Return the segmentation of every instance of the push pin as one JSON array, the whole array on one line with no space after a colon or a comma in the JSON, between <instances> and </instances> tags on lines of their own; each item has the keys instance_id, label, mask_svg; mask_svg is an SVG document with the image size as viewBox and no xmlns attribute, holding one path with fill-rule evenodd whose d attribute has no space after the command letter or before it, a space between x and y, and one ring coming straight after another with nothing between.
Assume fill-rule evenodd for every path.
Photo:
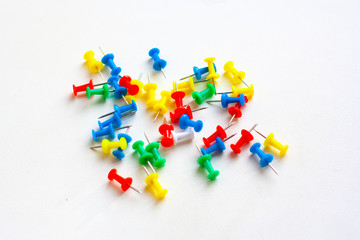
<instances>
[{"instance_id":1,"label":"push pin","mask_svg":"<svg viewBox=\"0 0 360 240\"><path fill-rule=\"evenodd\" d=\"M94 89L94 85L92 81L92 79L90 79L89 83L84 84L79 86L75 86L73 83L73 90L74 96L78 96L76 95L80 92L85 92L88 86L90 89Z\"/></svg>"},{"instance_id":2,"label":"push pin","mask_svg":"<svg viewBox=\"0 0 360 240\"><path fill-rule=\"evenodd\" d=\"M181 80L189 78L195 76L197 80L200 80L202 76L203 75L209 72L209 71L208 67L204 67L199 69L198 67L194 66L193 69L194 74L188 76L180 79ZM216 67L214 63L213 63L215 71L216 73Z\"/></svg>"},{"instance_id":3,"label":"push pin","mask_svg":"<svg viewBox=\"0 0 360 240\"><path fill-rule=\"evenodd\" d=\"M166 103L168 103L170 99L171 93L168 91L165 90L160 93L161 95L161 99L153 106L153 110L157 113L153 121L154 123L159 115L160 114L164 115L167 111Z\"/></svg>"},{"instance_id":4,"label":"push pin","mask_svg":"<svg viewBox=\"0 0 360 240\"><path fill-rule=\"evenodd\" d=\"M227 137L226 130L232 126L234 124L230 124L230 125L225 128L226 129L222 128L219 124L216 128L216 131L207 138L203 137L203 141L205 146L208 147L210 147L213 142L217 140L215 139L218 137L222 140L223 140Z\"/></svg>"},{"instance_id":5,"label":"push pin","mask_svg":"<svg viewBox=\"0 0 360 240\"><path fill-rule=\"evenodd\" d=\"M266 154L260 149L261 145L261 144L257 142L258 143L254 143L250 148L250 152L259 156L260 160L260 166L263 167L270 166L274 172L278 175L279 175L277 171L272 165L271 163L273 159L273 156L270 154Z\"/></svg>"},{"instance_id":6,"label":"push pin","mask_svg":"<svg viewBox=\"0 0 360 240\"><path fill-rule=\"evenodd\" d=\"M114 54L110 53L105 55L105 54L101 48L99 45L99 48L101 52L102 52L104 56L103 57L101 60L102 63L108 66L111 70L111 75L114 76L119 76L120 72L121 72L121 68L116 66L116 65L113 60L114 60Z\"/></svg>"},{"instance_id":7,"label":"push pin","mask_svg":"<svg viewBox=\"0 0 360 240\"><path fill-rule=\"evenodd\" d=\"M195 88L193 78L189 78L189 80L180 82L178 83L175 81L173 81L173 91L177 91L179 90L185 92L191 93L191 92L195 91Z\"/></svg>"},{"instance_id":8,"label":"push pin","mask_svg":"<svg viewBox=\"0 0 360 240\"><path fill-rule=\"evenodd\" d=\"M103 139L101 145L102 146L96 146L90 147L90 149L101 148L103 149L104 154L109 154L113 148L122 148L120 149L125 150L127 147L127 142L125 138L121 138L117 141L114 141L112 142L107 139Z\"/></svg>"},{"instance_id":9,"label":"push pin","mask_svg":"<svg viewBox=\"0 0 360 240\"><path fill-rule=\"evenodd\" d=\"M200 149L198 145L195 144L198 150L201 155L198 159L197 162L200 166L201 167L206 169L208 173L207 178L211 181L215 180L220 173L218 170L214 170L211 164L211 158L212 158L210 154L203 155L203 154Z\"/></svg>"},{"instance_id":10,"label":"push pin","mask_svg":"<svg viewBox=\"0 0 360 240\"><path fill-rule=\"evenodd\" d=\"M127 105L128 104L127 100L125 98L126 93L127 95L128 89L119 85L118 80L118 76L112 76L108 79L108 83L115 88L113 90L115 98L118 99L123 98L124 102L125 101Z\"/></svg>"},{"instance_id":11,"label":"push pin","mask_svg":"<svg viewBox=\"0 0 360 240\"><path fill-rule=\"evenodd\" d=\"M124 192L128 190L130 188L139 193L140 195L141 193L141 192L135 188L131 186L133 181L132 178L128 177L129 178L124 178L117 174L117 170L116 169L111 169L108 175L108 179L111 181L114 180L120 183L121 184L121 188Z\"/></svg>"},{"instance_id":12,"label":"push pin","mask_svg":"<svg viewBox=\"0 0 360 240\"><path fill-rule=\"evenodd\" d=\"M148 83L144 85L144 90L146 94L144 96L145 102L146 100L146 105L150 108L154 106L154 105L158 103L158 100L155 99L155 92L157 88L157 84L148 82Z\"/></svg>"},{"instance_id":13,"label":"push pin","mask_svg":"<svg viewBox=\"0 0 360 240\"><path fill-rule=\"evenodd\" d=\"M127 88L128 94L132 95L133 96L138 94L139 90L139 86L131 83L132 80L130 76L124 75L126 76L121 77L119 81L119 85L122 87L123 87Z\"/></svg>"},{"instance_id":14,"label":"push pin","mask_svg":"<svg viewBox=\"0 0 360 240\"><path fill-rule=\"evenodd\" d=\"M147 185L148 190L153 193L156 199L157 198L159 200L163 199L166 195L168 191L161 186L158 180L159 175L153 169L153 173L150 174L146 168L144 165L143 167L148 176L145 178L145 182Z\"/></svg>"},{"instance_id":15,"label":"push pin","mask_svg":"<svg viewBox=\"0 0 360 240\"><path fill-rule=\"evenodd\" d=\"M226 148L224 142L235 136L238 133L234 133L236 134L233 134L227 138L226 137L223 141L220 137L216 137L215 143L214 143L206 149L202 148L201 147L201 151L203 155L210 154L216 151L223 152Z\"/></svg>"},{"instance_id":16,"label":"push pin","mask_svg":"<svg viewBox=\"0 0 360 240\"><path fill-rule=\"evenodd\" d=\"M193 140L195 135L194 129L190 127L186 128L185 131L181 132L170 131L173 139L175 145L176 144L180 141L191 140Z\"/></svg>"},{"instance_id":17,"label":"push pin","mask_svg":"<svg viewBox=\"0 0 360 240\"><path fill-rule=\"evenodd\" d=\"M137 110L137 106L135 101L133 100L131 104L126 105L119 107L118 105L114 104L114 111L103 115L99 117L99 119L110 115L115 113L116 112L121 116L126 113L131 112L136 112Z\"/></svg>"},{"instance_id":18,"label":"push pin","mask_svg":"<svg viewBox=\"0 0 360 240\"><path fill-rule=\"evenodd\" d=\"M159 55L160 51L158 48L152 48L148 53L150 57L154 60L153 67L154 70L157 71L161 71L165 78L167 78L166 77L165 73L163 69L166 67L167 63L165 60L161 59L160 59Z\"/></svg>"},{"instance_id":19,"label":"push pin","mask_svg":"<svg viewBox=\"0 0 360 240\"><path fill-rule=\"evenodd\" d=\"M254 88L253 84L250 84L250 87L246 88L237 88L234 86L231 87L232 91L228 92L219 92L216 94L221 94L225 93L228 94L232 94L233 97L238 96L240 94L244 94L249 100L253 97L254 93Z\"/></svg>"},{"instance_id":20,"label":"push pin","mask_svg":"<svg viewBox=\"0 0 360 240\"><path fill-rule=\"evenodd\" d=\"M265 148L272 147L278 150L279 150L279 154L280 156L284 156L286 153L289 147L288 145L284 145L279 142L274 138L274 134L272 133L271 133L266 137L255 129L253 130L258 133L258 134L264 138L265 138L264 145Z\"/></svg>"},{"instance_id":21,"label":"push pin","mask_svg":"<svg viewBox=\"0 0 360 240\"><path fill-rule=\"evenodd\" d=\"M139 159L139 163L142 165L146 165L147 163L152 169L152 164L154 163L154 159L152 154L148 152L144 149L144 142L140 140L137 140L132 146L133 150L139 154L140 155Z\"/></svg>"},{"instance_id":22,"label":"push pin","mask_svg":"<svg viewBox=\"0 0 360 240\"><path fill-rule=\"evenodd\" d=\"M118 130L128 128L132 127L130 126L132 125L128 126L121 127L114 129L112 125L108 125L108 127L106 128L101 129L98 131L92 130L92 134L94 141L97 141L98 139L98 137L109 135L111 138L115 138L115 131Z\"/></svg>"},{"instance_id":23,"label":"push pin","mask_svg":"<svg viewBox=\"0 0 360 240\"><path fill-rule=\"evenodd\" d=\"M229 103L240 103L241 106L244 106L245 104L245 96L242 94L241 93L239 97L229 97L227 94L223 93L221 97L221 100L211 100L207 101L207 103L216 102L221 102L221 104L223 108L227 108Z\"/></svg>"},{"instance_id":24,"label":"push pin","mask_svg":"<svg viewBox=\"0 0 360 240\"><path fill-rule=\"evenodd\" d=\"M125 156L125 154L124 154L122 149L121 148L117 148L119 149L115 150L112 152L113 156L114 156L118 159L123 159ZM119 133L117 137L118 137L118 139L124 138L126 141L128 146L129 144L132 140L132 138L126 133ZM129 129L128 127L127 132Z\"/></svg>"},{"instance_id":25,"label":"push pin","mask_svg":"<svg viewBox=\"0 0 360 240\"><path fill-rule=\"evenodd\" d=\"M195 101L198 105L201 105L204 101L205 100L213 96L216 92L214 85L210 83L208 83L207 86L207 88L200 92L196 92L196 91L192 93L192 97L193 99L190 103L186 104L188 105Z\"/></svg>"},{"instance_id":26,"label":"push pin","mask_svg":"<svg viewBox=\"0 0 360 240\"><path fill-rule=\"evenodd\" d=\"M172 136L171 137L171 133L174 129L174 128L171 124L167 124L166 119L165 117L164 120L164 124L162 124L159 128L159 133L163 136L160 142L163 147L169 147L173 145L174 144L174 140Z\"/></svg>"},{"instance_id":27,"label":"push pin","mask_svg":"<svg viewBox=\"0 0 360 240\"><path fill-rule=\"evenodd\" d=\"M159 143L157 142L152 142L151 144L146 134L144 132L144 135L148 143L149 144L145 147L145 151L146 151L152 154L154 158L154 166L157 168L161 168L165 166L166 160L160 156L160 154L158 150L159 148Z\"/></svg>"},{"instance_id":28,"label":"push pin","mask_svg":"<svg viewBox=\"0 0 360 240\"><path fill-rule=\"evenodd\" d=\"M195 132L200 132L202 130L203 126L203 122L201 120L195 121L191 120L188 115L185 114L181 116L179 122L179 126L181 129L185 129L189 127L195 128L194 129Z\"/></svg>"},{"instance_id":29,"label":"push pin","mask_svg":"<svg viewBox=\"0 0 360 240\"><path fill-rule=\"evenodd\" d=\"M237 85L235 84L240 84L242 81L248 88L248 86L243 80L245 77L245 72L236 70L233 65L235 64L231 61L228 61L224 66L225 76L227 76L230 80L232 84Z\"/></svg>"},{"instance_id":30,"label":"push pin","mask_svg":"<svg viewBox=\"0 0 360 240\"><path fill-rule=\"evenodd\" d=\"M229 122L229 124L231 124L234 118L240 118L242 115L242 113L240 109L241 108L241 104L240 103L236 103L235 106L232 106L228 108L228 112L231 116L231 118ZM248 99L245 95L244 99L245 97L245 103L249 102L248 101ZM238 98L240 96L239 94Z\"/></svg>"},{"instance_id":31,"label":"push pin","mask_svg":"<svg viewBox=\"0 0 360 240\"><path fill-rule=\"evenodd\" d=\"M90 89L90 87L87 87L86 90L86 95L89 100L92 95L102 95L103 99L106 100L109 96L109 88L107 84L105 85L103 85L103 87L99 89Z\"/></svg>"},{"instance_id":32,"label":"push pin","mask_svg":"<svg viewBox=\"0 0 360 240\"><path fill-rule=\"evenodd\" d=\"M207 80L211 80L214 86L215 86L215 80L221 77L220 76L217 72L216 74L216 72L213 61L217 60L213 57L210 57L203 60L208 63L208 67L209 73L207 77L206 78Z\"/></svg>"},{"instance_id":33,"label":"push pin","mask_svg":"<svg viewBox=\"0 0 360 240\"><path fill-rule=\"evenodd\" d=\"M131 82L132 85L137 85L139 89L138 93L134 95L132 95L136 98L140 97L143 93L144 84L141 81L142 75L143 77L143 73L140 73L139 77L137 78L139 79L132 79Z\"/></svg>"},{"instance_id":34,"label":"push pin","mask_svg":"<svg viewBox=\"0 0 360 240\"><path fill-rule=\"evenodd\" d=\"M84 54L84 58L86 61L85 63L88 68L91 74L92 73L97 73L97 72L102 76L100 77L104 78L101 72L104 66L103 65L100 61L96 60L94 56L95 56L95 53L92 51L88 51Z\"/></svg>"},{"instance_id":35,"label":"push pin","mask_svg":"<svg viewBox=\"0 0 360 240\"><path fill-rule=\"evenodd\" d=\"M240 148L245 144L247 144L249 143L254 139L251 133L252 129L253 131L257 125L256 123L249 131L245 130L246 129L241 130L241 136L239 140L234 144L231 144L230 146L234 153L240 154L241 150Z\"/></svg>"}]
</instances>

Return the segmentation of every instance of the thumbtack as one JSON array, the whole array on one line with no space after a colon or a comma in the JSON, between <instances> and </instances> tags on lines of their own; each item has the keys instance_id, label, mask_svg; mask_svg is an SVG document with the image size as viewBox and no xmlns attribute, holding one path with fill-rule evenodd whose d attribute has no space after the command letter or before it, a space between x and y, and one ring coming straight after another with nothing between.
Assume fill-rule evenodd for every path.
<instances>
[{"instance_id":1,"label":"thumbtack","mask_svg":"<svg viewBox=\"0 0 360 240\"><path fill-rule=\"evenodd\" d=\"M85 63L88 68L91 74L92 73L97 73L97 72L102 76L100 77L104 78L101 72L104 66L103 65L100 61L96 60L94 56L95 56L95 54L92 50L88 51L84 54L84 58L86 61Z\"/></svg>"},{"instance_id":2,"label":"thumbtack","mask_svg":"<svg viewBox=\"0 0 360 240\"><path fill-rule=\"evenodd\" d=\"M266 137L255 129L253 130L258 133L258 134L264 138L265 138L264 145L265 148L272 147L280 151L279 154L280 156L284 156L286 153L289 147L288 145L284 145L279 142L274 138L274 134L272 133L271 133Z\"/></svg>"},{"instance_id":3,"label":"thumbtack","mask_svg":"<svg viewBox=\"0 0 360 240\"><path fill-rule=\"evenodd\" d=\"M208 83L207 86L207 88L200 92L196 92L196 91L192 93L192 95L193 101L192 101L186 105L188 105L195 101L198 105L201 105L204 101L205 100L213 96L216 92L214 85L210 83Z\"/></svg>"},{"instance_id":4,"label":"thumbtack","mask_svg":"<svg viewBox=\"0 0 360 240\"><path fill-rule=\"evenodd\" d=\"M241 104L240 103L236 103L235 106L232 106L228 108L228 113L232 116L229 122L229 124L231 124L234 118L240 118L242 115L242 113L240 109L241 108ZM248 101L248 99L245 95L244 99L245 97L245 103L249 102ZM238 98L240 96L239 94Z\"/></svg>"},{"instance_id":5,"label":"thumbtack","mask_svg":"<svg viewBox=\"0 0 360 240\"><path fill-rule=\"evenodd\" d=\"M144 85L144 88L143 88L146 94L145 96L144 94L144 98L146 102L146 104L149 108L153 107L157 102L158 104L158 100L155 99L155 92L157 88L157 84L148 82L148 83Z\"/></svg>"},{"instance_id":6,"label":"thumbtack","mask_svg":"<svg viewBox=\"0 0 360 240\"><path fill-rule=\"evenodd\" d=\"M219 137L216 137L215 143L214 143L206 149L202 148L201 147L201 151L203 155L210 154L216 151L223 152L226 148L224 142L228 140L236 135L236 133L223 140Z\"/></svg>"},{"instance_id":7,"label":"thumbtack","mask_svg":"<svg viewBox=\"0 0 360 240\"><path fill-rule=\"evenodd\" d=\"M108 85L104 85L102 88L98 89L90 89L90 87L87 87L86 90L86 95L88 99L93 95L102 95L104 100L106 100L109 96L109 89Z\"/></svg>"},{"instance_id":8,"label":"thumbtack","mask_svg":"<svg viewBox=\"0 0 360 240\"><path fill-rule=\"evenodd\" d=\"M167 63L165 60L161 59L160 59L159 55L160 51L158 48L152 48L148 53L150 57L154 60L153 67L154 70L157 71L161 71L165 78L167 78L166 77L165 73L163 69L166 67Z\"/></svg>"},{"instance_id":9,"label":"thumbtack","mask_svg":"<svg viewBox=\"0 0 360 240\"><path fill-rule=\"evenodd\" d=\"M148 144L145 148L145 150L153 155L154 159L154 165L156 168L160 168L165 166L166 160L160 156L160 154L158 150L159 148L159 143L157 142L152 142L151 144L147 136L144 131L144 135L148 143Z\"/></svg>"},{"instance_id":10,"label":"thumbtack","mask_svg":"<svg viewBox=\"0 0 360 240\"><path fill-rule=\"evenodd\" d=\"M89 82L90 83L82 84L84 85L75 86L73 83L73 90L74 96L78 96L76 95L80 92L82 92L86 91L87 87L90 87L88 88L93 89L94 87L92 80L91 78Z\"/></svg>"},{"instance_id":11,"label":"thumbtack","mask_svg":"<svg viewBox=\"0 0 360 240\"><path fill-rule=\"evenodd\" d=\"M160 93L161 95L161 99L153 106L153 110L158 113L156 115L156 116L153 121L154 122L155 122L159 114L160 114L164 115L167 111L166 103L169 102L171 94L169 91L168 91L165 90Z\"/></svg>"},{"instance_id":12,"label":"thumbtack","mask_svg":"<svg viewBox=\"0 0 360 240\"><path fill-rule=\"evenodd\" d=\"M169 147L173 145L174 144L174 140L171 135L171 131L175 130L174 129L174 128L171 124L167 124L166 119L165 117L164 120L164 124L162 124L159 128L159 133L163 136L160 142L163 147Z\"/></svg>"},{"instance_id":13,"label":"thumbtack","mask_svg":"<svg viewBox=\"0 0 360 240\"><path fill-rule=\"evenodd\" d=\"M108 135L112 138L116 137L115 136L115 131L118 130L122 129L129 128L132 126L130 125L122 127L119 127L115 129L114 128L111 124L106 128L101 129L98 131L92 130L92 134L94 141L97 141L98 137Z\"/></svg>"},{"instance_id":14,"label":"thumbtack","mask_svg":"<svg viewBox=\"0 0 360 240\"><path fill-rule=\"evenodd\" d=\"M96 146L90 147L90 149L101 148L103 149L104 154L109 154L113 148L122 148L120 149L125 150L127 147L127 142L125 138L121 138L117 141L114 141L112 142L107 139L103 139L101 145L102 146Z\"/></svg>"},{"instance_id":15,"label":"thumbtack","mask_svg":"<svg viewBox=\"0 0 360 240\"><path fill-rule=\"evenodd\" d=\"M236 70L233 65L235 64L231 61L228 61L224 66L225 76L227 76L230 80L232 84L237 85L235 84L239 84L242 82L248 87L249 87L243 80L245 77L245 72Z\"/></svg>"},{"instance_id":16,"label":"thumbtack","mask_svg":"<svg viewBox=\"0 0 360 240\"><path fill-rule=\"evenodd\" d=\"M129 94L133 96L138 94L139 90L139 86L131 83L132 80L130 76L124 75L126 76L122 76L119 81L119 85L123 87L127 88L128 94Z\"/></svg>"},{"instance_id":17,"label":"thumbtack","mask_svg":"<svg viewBox=\"0 0 360 240\"><path fill-rule=\"evenodd\" d=\"M126 133L119 133L117 137L118 137L118 139L124 138L126 141L128 146L129 144L132 140L132 138L127 134L130 128L127 128ZM121 148L117 148L119 149L115 150L112 152L113 156L114 156L118 159L123 159L125 156L125 154L124 154L122 149Z\"/></svg>"},{"instance_id":18,"label":"thumbtack","mask_svg":"<svg viewBox=\"0 0 360 240\"><path fill-rule=\"evenodd\" d=\"M223 140L227 137L226 130L231 127L234 123L232 123L224 129L219 125L216 127L216 131L207 138L203 137L203 141L205 146L208 147L210 147L211 143L213 143L216 139L218 137L222 140Z\"/></svg>"},{"instance_id":19,"label":"thumbtack","mask_svg":"<svg viewBox=\"0 0 360 240\"><path fill-rule=\"evenodd\" d=\"M145 179L145 183L147 184L147 188L154 194L155 198L156 198L159 200L163 199L166 195L168 191L167 189L162 188L158 180L159 176L158 173L154 172L150 174L149 173L143 165L145 172L146 172L148 176Z\"/></svg>"},{"instance_id":20,"label":"thumbtack","mask_svg":"<svg viewBox=\"0 0 360 240\"><path fill-rule=\"evenodd\" d=\"M178 83L174 81L173 82L173 91L177 90L176 91L180 90L184 92L191 92L195 91L195 88L193 78L189 78L189 80L180 82Z\"/></svg>"},{"instance_id":21,"label":"thumbtack","mask_svg":"<svg viewBox=\"0 0 360 240\"><path fill-rule=\"evenodd\" d=\"M181 129L185 129L189 127L195 128L194 129L195 132L200 132L202 130L203 126L203 122L201 120L195 121L191 120L188 115L185 114L181 116L179 120L179 126Z\"/></svg>"},{"instance_id":22,"label":"thumbtack","mask_svg":"<svg viewBox=\"0 0 360 240\"><path fill-rule=\"evenodd\" d=\"M253 84L250 84L250 87L246 88L237 88L234 86L231 87L232 91L228 92L219 92L216 94L221 94L225 93L228 94L232 94L233 97L238 96L240 94L244 94L249 100L253 97L254 93L254 88Z\"/></svg>"},{"instance_id":23,"label":"thumbtack","mask_svg":"<svg viewBox=\"0 0 360 240\"><path fill-rule=\"evenodd\" d=\"M252 129L253 131L257 125L256 123L249 131L245 130L246 129L241 130L241 136L239 140L234 144L231 144L230 146L234 153L240 154L241 150L240 148L245 144L247 144L249 143L254 139L251 133Z\"/></svg>"},{"instance_id":24,"label":"thumbtack","mask_svg":"<svg viewBox=\"0 0 360 240\"><path fill-rule=\"evenodd\" d=\"M108 83L115 88L113 90L115 98L118 99L123 98L124 102L125 101L127 105L128 103L124 96L126 95L128 91L127 88L123 87L120 86L118 82L118 76L112 76L108 79Z\"/></svg>"},{"instance_id":25,"label":"thumbtack","mask_svg":"<svg viewBox=\"0 0 360 240\"><path fill-rule=\"evenodd\" d=\"M189 127L184 130L186 131L180 132L171 131L171 133L174 143L177 144L177 142L182 141L189 140L193 140L195 135L194 130L193 128Z\"/></svg>"},{"instance_id":26,"label":"thumbtack","mask_svg":"<svg viewBox=\"0 0 360 240\"><path fill-rule=\"evenodd\" d=\"M221 104L223 108L227 108L229 103L240 103L241 106L244 106L245 104L245 96L242 94L239 95L239 97L229 97L227 94L223 93L221 97L221 100L211 100L207 101L207 103L216 102L221 102Z\"/></svg>"},{"instance_id":27,"label":"thumbtack","mask_svg":"<svg viewBox=\"0 0 360 240\"><path fill-rule=\"evenodd\" d=\"M209 73L207 77L206 78L207 80L211 80L214 86L215 86L215 80L221 77L220 76L217 72L216 74L216 70L214 66L215 66L213 62L214 61L217 59L213 57L210 57L203 60L208 63L208 67ZM215 91L216 93L216 90Z\"/></svg>"},{"instance_id":28,"label":"thumbtack","mask_svg":"<svg viewBox=\"0 0 360 240\"><path fill-rule=\"evenodd\" d=\"M196 144L195 144L198 150L201 155L198 159L197 162L201 167L206 169L208 173L207 178L211 181L215 180L220 173L218 170L214 170L211 164L211 159L213 157L209 154L203 155L203 154L200 149L198 145Z\"/></svg>"},{"instance_id":29,"label":"thumbtack","mask_svg":"<svg viewBox=\"0 0 360 240\"><path fill-rule=\"evenodd\" d=\"M116 66L116 65L113 60L114 60L114 54L110 53L105 55L105 54L101 48L99 45L99 48L101 52L102 52L104 56L103 57L101 60L102 63L108 66L111 70L111 75L114 76L118 76L120 74L121 70L121 68Z\"/></svg>"},{"instance_id":30,"label":"thumbtack","mask_svg":"<svg viewBox=\"0 0 360 240\"><path fill-rule=\"evenodd\" d=\"M194 66L193 69L194 74L188 76L180 79L181 80L189 78L195 76L197 80L200 80L203 74L205 74L209 72L208 67L204 67L199 69L198 67ZM214 63L213 63L215 71L216 73L216 67Z\"/></svg>"},{"instance_id":31,"label":"thumbtack","mask_svg":"<svg viewBox=\"0 0 360 240\"><path fill-rule=\"evenodd\" d=\"M144 142L140 140L137 140L132 146L133 150L139 154L140 155L139 160L139 164L144 165L148 164L152 169L152 164L154 163L154 159L152 154L148 152L144 149ZM154 171L155 173L155 170Z\"/></svg>"},{"instance_id":32,"label":"thumbtack","mask_svg":"<svg viewBox=\"0 0 360 240\"><path fill-rule=\"evenodd\" d=\"M257 142L258 143L254 143L250 148L250 152L259 156L260 160L260 166L263 167L270 166L274 172L278 175L279 175L277 171L272 165L271 163L273 159L273 156L270 154L266 154L260 149L261 145L261 144Z\"/></svg>"},{"instance_id":33,"label":"thumbtack","mask_svg":"<svg viewBox=\"0 0 360 240\"><path fill-rule=\"evenodd\" d=\"M116 169L111 169L108 175L108 179L111 181L114 180L120 183L121 184L121 188L124 192L128 190L130 188L139 193L140 195L141 193L141 192L135 188L131 186L133 181L132 178L128 177L129 178L124 178L117 174L117 170Z\"/></svg>"},{"instance_id":34,"label":"thumbtack","mask_svg":"<svg viewBox=\"0 0 360 240\"><path fill-rule=\"evenodd\" d=\"M133 100L131 104L126 105L119 107L118 105L114 104L114 111L103 115L97 118L99 118L99 119L110 115L116 112L121 116L125 113L132 112L136 112L137 110L137 106L135 101Z\"/></svg>"}]
</instances>

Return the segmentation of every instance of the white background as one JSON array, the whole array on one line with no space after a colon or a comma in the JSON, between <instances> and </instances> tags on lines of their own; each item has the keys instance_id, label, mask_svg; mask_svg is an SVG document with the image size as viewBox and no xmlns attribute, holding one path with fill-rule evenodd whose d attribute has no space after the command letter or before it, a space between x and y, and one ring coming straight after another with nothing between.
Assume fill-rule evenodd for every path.
<instances>
[{"instance_id":1,"label":"white background","mask_svg":"<svg viewBox=\"0 0 360 240\"><path fill-rule=\"evenodd\" d=\"M1 73L0 102L1 123L0 158L0 239L293 239L360 239L360 194L359 183L360 157L359 98L360 10L359 1L184 1L180 2L160 1L2 1L0 3L0 65ZM88 149L92 146L91 129L97 127L97 117L112 110L112 103L123 104L122 100L110 99L103 104L97 96L90 99L72 97L72 84L83 84L91 78L96 82L103 81L98 74L90 75L83 63L83 54L88 50L94 50L98 59L102 56L98 45L106 51L115 53L115 62L124 69L122 73L137 78L140 72L150 73L160 89L171 89L171 81L191 73L193 65L205 67L204 58L214 56L220 74L225 62L232 60L237 68L246 72L246 82L255 85L255 96L244 109L242 118L227 132L232 133L259 123L259 129L266 135L273 131L276 138L290 146L287 155L281 159L275 154L274 164L281 176L275 175L270 168L261 169L257 158L250 155L247 146L239 156L232 155L228 144L237 140L239 136L227 142L227 151L213 158L212 163L221 173L216 182L208 182L204 171L198 168L196 161L199 155L193 143L183 143L170 150L160 149L167 161L166 168L159 170L160 183L170 191L161 203L144 190L145 173L138 163L131 149L126 150L126 159L119 161ZM152 123L153 113L146 110L143 102L139 101L139 110L137 114L124 120L124 124L133 124L130 134L134 140L144 140L143 131L153 140L160 138L157 129L161 122ZM200 145L201 138L213 132L217 123L225 127L230 117L218 104L212 104L207 110L196 113L193 117L204 120L204 129L194 140ZM140 195L130 190L122 194L115 184L108 184L107 172L116 167L121 175L134 177L133 185L144 192ZM168 78L164 79L160 73L153 73L147 54L152 47L161 48L160 56L168 61L166 71ZM218 91L229 90L229 81L223 76L219 80ZM256 141L264 141L260 136L256 135ZM103 75L109 76L107 69Z\"/></svg>"}]
</instances>

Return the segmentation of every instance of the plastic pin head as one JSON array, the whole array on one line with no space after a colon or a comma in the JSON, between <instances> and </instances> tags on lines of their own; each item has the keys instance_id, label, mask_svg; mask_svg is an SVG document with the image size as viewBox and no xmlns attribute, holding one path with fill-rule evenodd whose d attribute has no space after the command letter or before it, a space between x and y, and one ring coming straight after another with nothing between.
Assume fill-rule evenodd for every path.
<instances>
[{"instance_id":1,"label":"plastic pin head","mask_svg":"<svg viewBox=\"0 0 360 240\"><path fill-rule=\"evenodd\" d=\"M154 70L156 71L160 71L166 67L167 63L165 60L161 59L160 59L159 55L160 51L158 48L152 48L148 53L150 57L154 60L153 67Z\"/></svg>"},{"instance_id":2,"label":"plastic pin head","mask_svg":"<svg viewBox=\"0 0 360 240\"><path fill-rule=\"evenodd\" d=\"M88 68L90 72L91 73L95 73L99 72L103 69L104 65L99 61L95 59L95 53L92 51L88 51L84 54L84 58L86 61L85 63Z\"/></svg>"},{"instance_id":3,"label":"plastic pin head","mask_svg":"<svg viewBox=\"0 0 360 240\"><path fill-rule=\"evenodd\" d=\"M179 122L179 126L181 129L185 129L189 127L195 128L194 129L195 132L200 132L202 130L203 126L203 122L201 120L195 121L191 120L188 115L185 114L181 116Z\"/></svg>"},{"instance_id":4,"label":"plastic pin head","mask_svg":"<svg viewBox=\"0 0 360 240\"><path fill-rule=\"evenodd\" d=\"M167 189L162 188L158 180L159 177L157 172L150 174L145 178L145 183L147 184L147 188L154 194L155 198L156 198L159 200L164 199L168 191L167 190Z\"/></svg>"},{"instance_id":5,"label":"plastic pin head","mask_svg":"<svg viewBox=\"0 0 360 240\"><path fill-rule=\"evenodd\" d=\"M270 147L272 147L280 151L280 156L284 156L286 153L289 147L288 145L283 145L274 138L274 134L272 133L270 133L266 138L264 142L264 146L265 148Z\"/></svg>"}]
</instances>

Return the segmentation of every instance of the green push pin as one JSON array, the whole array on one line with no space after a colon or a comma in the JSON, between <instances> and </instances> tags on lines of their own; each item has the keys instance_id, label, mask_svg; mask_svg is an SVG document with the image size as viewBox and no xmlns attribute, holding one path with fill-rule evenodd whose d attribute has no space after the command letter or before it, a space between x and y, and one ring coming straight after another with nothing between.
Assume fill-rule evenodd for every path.
<instances>
[{"instance_id":1,"label":"green push pin","mask_svg":"<svg viewBox=\"0 0 360 240\"><path fill-rule=\"evenodd\" d=\"M106 100L109 96L109 88L107 84L104 84L102 88L96 89L90 89L88 86L86 89L86 95L88 99L93 95L102 95L104 100Z\"/></svg>"},{"instance_id":2,"label":"green push pin","mask_svg":"<svg viewBox=\"0 0 360 240\"><path fill-rule=\"evenodd\" d=\"M213 84L209 83L208 84L206 89L200 92L196 92L196 91L192 93L192 97L197 104L200 105L204 102L204 100L209 98L213 96L216 92L216 90Z\"/></svg>"},{"instance_id":3,"label":"green push pin","mask_svg":"<svg viewBox=\"0 0 360 240\"><path fill-rule=\"evenodd\" d=\"M156 168L160 168L165 166L166 160L160 156L160 154L158 150L159 148L159 143L157 142L152 142L151 144L148 138L144 132L144 134L149 144L145 147L145 151L146 151L152 154L154 159L154 163L153 163Z\"/></svg>"},{"instance_id":4,"label":"green push pin","mask_svg":"<svg viewBox=\"0 0 360 240\"><path fill-rule=\"evenodd\" d=\"M144 146L144 142L140 140L137 140L132 146L133 150L134 150L140 154L139 161L140 164L143 165L149 164L150 165L149 163L153 164L154 161L153 156L153 155L145 150L143 146Z\"/></svg>"},{"instance_id":5,"label":"green push pin","mask_svg":"<svg viewBox=\"0 0 360 240\"><path fill-rule=\"evenodd\" d=\"M212 166L210 160L211 162L211 154L205 154L198 158L197 162L201 167L206 169L208 173L207 177L210 181L214 181L220 173L218 170L214 170ZM197 144L196 146L197 148L200 153L202 154Z\"/></svg>"}]
</instances>

